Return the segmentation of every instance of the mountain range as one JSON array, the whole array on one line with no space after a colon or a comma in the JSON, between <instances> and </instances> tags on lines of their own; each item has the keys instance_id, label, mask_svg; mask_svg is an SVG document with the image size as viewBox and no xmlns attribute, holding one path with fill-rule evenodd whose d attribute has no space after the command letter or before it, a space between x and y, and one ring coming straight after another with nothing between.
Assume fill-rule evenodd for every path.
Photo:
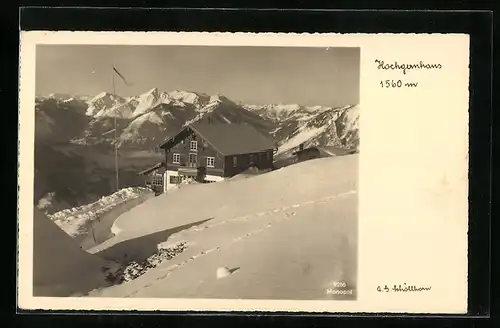
<instances>
[{"instance_id":1,"label":"mountain range","mask_svg":"<svg viewBox=\"0 0 500 328\"><path fill-rule=\"evenodd\" d=\"M279 149L275 156L277 168L288 161L290 156L299 145L331 146L350 149L357 148L359 141L358 131L359 107L350 105L337 108L322 106L306 106L294 104L277 104L255 105L237 103L220 94L210 95L195 92L175 90L167 93L154 88L138 96L124 97L104 92L94 96L54 94L45 97L37 96L35 102L35 162L34 203L49 201L50 205L44 209L47 213L92 202L116 191L114 143L119 145L118 159L120 175L119 188L141 185L145 182L136 173L164 159L160 152L155 152L156 148L166 138L191 122L210 118L211 122L222 124L244 122L253 126L264 134L270 135ZM115 120L117 125L116 136L114 128Z\"/></svg>"},{"instance_id":2,"label":"mountain range","mask_svg":"<svg viewBox=\"0 0 500 328\"><path fill-rule=\"evenodd\" d=\"M307 106L296 104L273 104L257 105L236 103L221 94L211 95L196 92L175 90L170 92L164 92L154 88L138 96L124 97L104 92L93 97L76 95L53 94L46 97L37 97L35 105L36 129L37 141L50 140L62 141L67 140L74 144L89 145L112 145L117 142L120 149L154 149L167 137L185 124L210 117L212 121L222 123L245 122L252 125L263 133L271 135L279 148L278 155L287 155L300 144L324 146L335 146L349 148L357 148L359 140L358 129L359 107L354 104L336 108L325 106ZM117 124L116 137L114 128L115 120Z\"/></svg>"}]
</instances>

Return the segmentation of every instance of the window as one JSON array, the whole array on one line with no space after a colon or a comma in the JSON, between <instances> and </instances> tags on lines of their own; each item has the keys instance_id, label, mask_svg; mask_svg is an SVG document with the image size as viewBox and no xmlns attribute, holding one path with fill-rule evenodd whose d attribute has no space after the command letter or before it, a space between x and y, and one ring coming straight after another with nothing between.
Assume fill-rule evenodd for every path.
<instances>
[{"instance_id":1,"label":"window","mask_svg":"<svg viewBox=\"0 0 500 328\"><path fill-rule=\"evenodd\" d=\"M153 185L158 186L162 186L163 184L163 175L161 174L154 174L153 176L152 183Z\"/></svg>"},{"instance_id":2,"label":"window","mask_svg":"<svg viewBox=\"0 0 500 328\"><path fill-rule=\"evenodd\" d=\"M197 141L191 141L190 144L190 150L193 151L197 151Z\"/></svg>"},{"instance_id":3,"label":"window","mask_svg":"<svg viewBox=\"0 0 500 328\"><path fill-rule=\"evenodd\" d=\"M197 158L197 154L189 154L188 166L191 167L197 167L198 163Z\"/></svg>"},{"instance_id":4,"label":"window","mask_svg":"<svg viewBox=\"0 0 500 328\"><path fill-rule=\"evenodd\" d=\"M173 155L173 163L176 164L180 164L180 155L181 154L175 153Z\"/></svg>"},{"instance_id":5,"label":"window","mask_svg":"<svg viewBox=\"0 0 500 328\"><path fill-rule=\"evenodd\" d=\"M254 154L250 154L249 156L249 160L251 163L254 162Z\"/></svg>"},{"instance_id":6,"label":"window","mask_svg":"<svg viewBox=\"0 0 500 328\"><path fill-rule=\"evenodd\" d=\"M170 184L177 184L181 183L182 179L180 176L170 176Z\"/></svg>"},{"instance_id":7,"label":"window","mask_svg":"<svg viewBox=\"0 0 500 328\"><path fill-rule=\"evenodd\" d=\"M237 156L233 156L233 167L237 167Z\"/></svg>"},{"instance_id":8,"label":"window","mask_svg":"<svg viewBox=\"0 0 500 328\"><path fill-rule=\"evenodd\" d=\"M215 158L213 157L207 157L206 159L206 163L207 167L215 167Z\"/></svg>"}]
</instances>

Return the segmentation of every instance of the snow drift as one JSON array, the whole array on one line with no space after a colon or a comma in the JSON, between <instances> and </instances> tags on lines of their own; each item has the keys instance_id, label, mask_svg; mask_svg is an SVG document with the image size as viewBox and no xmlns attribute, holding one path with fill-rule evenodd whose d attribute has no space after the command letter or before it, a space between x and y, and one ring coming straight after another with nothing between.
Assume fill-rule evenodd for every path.
<instances>
[{"instance_id":1,"label":"snow drift","mask_svg":"<svg viewBox=\"0 0 500 328\"><path fill-rule=\"evenodd\" d=\"M119 260L126 258L146 258L155 252L159 244L186 243L186 250L127 283L93 291L89 296L124 297L140 297L302 299L330 299L342 296L325 294L333 281L343 281L355 292L344 297L355 297L357 257L357 196L358 154L312 160L246 179L228 180L212 184L196 184L153 198L121 215L114 223L120 234L88 251L104 258ZM218 280L215 273L222 266L235 273ZM191 206L196 198L196 206Z\"/></svg>"},{"instance_id":2,"label":"snow drift","mask_svg":"<svg viewBox=\"0 0 500 328\"><path fill-rule=\"evenodd\" d=\"M130 200L138 198L145 194L151 193L150 189L143 187L129 187L120 190L110 195L101 197L100 199L95 202L77 207L65 209L50 215L49 218L60 228L72 237L75 237L83 234L87 234L89 232L85 229L91 221L95 220L100 216L118 206Z\"/></svg>"}]
</instances>

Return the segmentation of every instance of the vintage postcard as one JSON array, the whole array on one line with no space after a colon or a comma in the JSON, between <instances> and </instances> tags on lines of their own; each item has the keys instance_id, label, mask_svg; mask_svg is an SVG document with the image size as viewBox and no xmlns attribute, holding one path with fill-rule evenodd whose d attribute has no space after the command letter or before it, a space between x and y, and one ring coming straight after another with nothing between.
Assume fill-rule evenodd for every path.
<instances>
[{"instance_id":1,"label":"vintage postcard","mask_svg":"<svg viewBox=\"0 0 500 328\"><path fill-rule=\"evenodd\" d=\"M307 34L276 33L56 32L21 32L19 118L19 213L18 304L21 309L71 310L113 310L318 312L467 313L467 291L469 36L464 34Z\"/></svg>"}]
</instances>

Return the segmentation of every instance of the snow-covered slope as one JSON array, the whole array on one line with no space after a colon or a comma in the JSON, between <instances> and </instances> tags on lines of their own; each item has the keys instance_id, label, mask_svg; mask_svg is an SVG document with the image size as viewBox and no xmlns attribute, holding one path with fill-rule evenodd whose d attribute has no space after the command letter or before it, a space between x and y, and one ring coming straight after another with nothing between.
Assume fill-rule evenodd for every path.
<instances>
[{"instance_id":1,"label":"snow-covered slope","mask_svg":"<svg viewBox=\"0 0 500 328\"><path fill-rule=\"evenodd\" d=\"M165 96L164 101L152 108L144 107L149 109L141 115L137 115L120 133L120 147L146 147L151 148L156 146L161 143L164 139L184 125L197 121L210 119L214 122L225 123L245 122L252 125L264 133L268 133L276 128L275 124L264 119L253 113L248 111L222 95L214 95L210 97L205 97L190 93L182 93L178 92L173 94L178 98L173 100L170 96ZM187 102L181 102L180 98L189 100ZM157 91L153 91L153 95Z\"/></svg>"},{"instance_id":2,"label":"snow-covered slope","mask_svg":"<svg viewBox=\"0 0 500 328\"><path fill-rule=\"evenodd\" d=\"M130 103L130 99L126 99L122 97L108 93L104 92L97 95L93 98L87 102L88 106L86 114L93 117L115 117L127 118L131 117L135 109L132 103Z\"/></svg>"},{"instance_id":3,"label":"snow-covered slope","mask_svg":"<svg viewBox=\"0 0 500 328\"><path fill-rule=\"evenodd\" d=\"M161 92L156 88L154 88L141 95L136 98L137 104L134 111L133 117L137 117L144 114L149 112L153 108L163 103L168 104L173 101L169 97L167 93Z\"/></svg>"},{"instance_id":4,"label":"snow-covered slope","mask_svg":"<svg viewBox=\"0 0 500 328\"><path fill-rule=\"evenodd\" d=\"M134 297L171 297L317 299L326 299L334 297L325 293L327 286L334 281L345 281L351 289L356 286L356 274L358 155L343 156L312 160L246 179L224 181L219 183L190 185L170 193L153 198L125 213L116 220L114 231L120 231L118 235L89 251L105 258L124 261L125 257L136 261L148 257L163 245L175 245L181 243L188 246L182 253L152 269L133 281L94 292L89 296ZM216 270L224 265L235 272L222 280L217 279ZM193 199L198 199L197 206L187 206ZM148 224L143 224L146 217Z\"/></svg>"},{"instance_id":5,"label":"snow-covered slope","mask_svg":"<svg viewBox=\"0 0 500 328\"><path fill-rule=\"evenodd\" d=\"M358 122L359 118L359 106L345 106L345 107L325 109L309 113L307 117L301 116L298 120L294 117L290 117L281 122L279 128L272 133L276 140L280 140L280 145L277 155L279 157L288 156L302 144L306 147L313 146L320 146L324 147L333 146L349 148L358 148L359 138L358 132L359 130Z\"/></svg>"},{"instance_id":6,"label":"snow-covered slope","mask_svg":"<svg viewBox=\"0 0 500 328\"><path fill-rule=\"evenodd\" d=\"M135 118L130 122L126 126L120 133L119 147L143 147L150 148L158 145L170 133L177 130L184 123L188 120L197 115L195 107L191 104L179 103L176 101L168 103L162 103Z\"/></svg>"},{"instance_id":7,"label":"snow-covered slope","mask_svg":"<svg viewBox=\"0 0 500 328\"><path fill-rule=\"evenodd\" d=\"M35 208L34 213L33 281L33 295L50 297L78 295L92 289L109 285L113 282L108 280L120 269L120 265L114 262L107 261L83 251L69 236L39 210Z\"/></svg>"},{"instance_id":8,"label":"snow-covered slope","mask_svg":"<svg viewBox=\"0 0 500 328\"><path fill-rule=\"evenodd\" d=\"M210 96L206 95L206 94L189 91L174 90L174 91L169 92L168 95L170 98L175 100L181 102L194 105L195 107L200 108L204 106L209 100Z\"/></svg>"}]
</instances>

